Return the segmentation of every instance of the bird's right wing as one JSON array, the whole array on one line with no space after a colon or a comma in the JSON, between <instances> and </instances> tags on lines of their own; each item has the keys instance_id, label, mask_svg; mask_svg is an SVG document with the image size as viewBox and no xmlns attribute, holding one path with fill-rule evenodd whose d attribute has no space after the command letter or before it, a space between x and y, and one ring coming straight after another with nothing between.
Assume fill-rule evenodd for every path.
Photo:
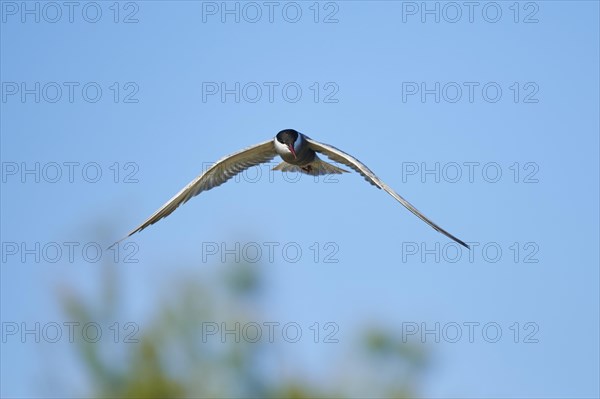
<instances>
[{"instance_id":1,"label":"bird's right wing","mask_svg":"<svg viewBox=\"0 0 600 399\"><path fill-rule=\"evenodd\" d=\"M241 172L249 168L272 160L277 154L274 147L273 140L268 140L225 157L218 161L186 186L139 226L130 232L125 238L126 238L142 230L169 215L177 208L193 197L204 191L209 190L222 184Z\"/></svg>"},{"instance_id":2,"label":"bird's right wing","mask_svg":"<svg viewBox=\"0 0 600 399\"><path fill-rule=\"evenodd\" d=\"M439 226L424 215L410 203L377 177L369 168L357 159L333 146L315 141L306 136L304 136L309 144L310 148L317 152L322 153L334 161L345 165L351 168L363 176L371 184L385 191L423 221L436 230L451 239L467 248L470 248L466 243L448 232Z\"/></svg>"}]
</instances>

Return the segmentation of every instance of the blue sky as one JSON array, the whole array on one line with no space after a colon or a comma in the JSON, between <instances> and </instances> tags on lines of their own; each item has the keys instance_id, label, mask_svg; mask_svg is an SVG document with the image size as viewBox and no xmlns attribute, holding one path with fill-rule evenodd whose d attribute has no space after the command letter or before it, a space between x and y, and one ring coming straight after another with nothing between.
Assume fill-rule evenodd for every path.
<instances>
[{"instance_id":1,"label":"blue sky","mask_svg":"<svg viewBox=\"0 0 600 399\"><path fill-rule=\"evenodd\" d=\"M122 317L142 324L156 303L155 288L188 266L169 266L177 258L197 269L221 267L221 247L215 256L205 254L212 243L265 248L275 242L274 262L265 262L271 298L267 320L295 320L306 326L318 320L338 323L342 341L360 328L375 322L400 331L410 325L443 326L496 323L504 333L496 344L477 336L473 342L424 339L440 359L423 389L426 396L598 397L599 362L598 183L599 158L598 3L589 1L477 2L472 10L461 3L429 2L427 14L422 2L275 2L273 10L261 3L227 3L234 14L224 12L222 2L121 2L117 11L112 2L77 3L71 11L67 6L1 1L1 72L2 243L1 288L3 333L9 323L65 321L55 299L57 284L71 284L93 292L102 264L80 250L106 246L146 218L212 162L225 155L274 136L280 129L293 128L353 154L438 224L474 246L472 252L461 251L386 195L352 173L328 182L269 173L266 166L192 200L169 217L134 237L139 264L123 264L122 283L128 292ZM30 382L37 377L40 345L8 336L2 347L2 396L41 395ZM326 369L330 354L307 342L288 349L289 355ZM77 243L72 263L65 249L69 242ZM535 329L536 342L524 343L524 335ZM24 256L21 243L34 251ZM521 334L514 343L515 322ZM64 252L53 256L57 244Z\"/></svg>"}]
</instances>

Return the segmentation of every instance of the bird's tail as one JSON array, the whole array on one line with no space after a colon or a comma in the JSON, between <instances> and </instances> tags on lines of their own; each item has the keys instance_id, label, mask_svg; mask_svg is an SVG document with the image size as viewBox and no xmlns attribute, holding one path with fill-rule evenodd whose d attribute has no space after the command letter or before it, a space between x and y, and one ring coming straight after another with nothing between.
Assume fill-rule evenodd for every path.
<instances>
[{"instance_id":1,"label":"bird's tail","mask_svg":"<svg viewBox=\"0 0 600 399\"><path fill-rule=\"evenodd\" d=\"M283 162L273 168L273 170L279 170L283 172L296 172L303 173L314 176L336 174L348 173L349 171L343 169L322 160L315 155L315 159L311 163L304 165L295 165Z\"/></svg>"}]
</instances>

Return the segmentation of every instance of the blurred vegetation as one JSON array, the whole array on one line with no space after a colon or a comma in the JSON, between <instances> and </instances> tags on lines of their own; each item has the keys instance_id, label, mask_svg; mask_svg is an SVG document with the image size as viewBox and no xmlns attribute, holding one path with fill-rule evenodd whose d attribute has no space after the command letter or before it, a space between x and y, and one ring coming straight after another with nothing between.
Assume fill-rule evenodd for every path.
<instances>
[{"instance_id":1,"label":"blurred vegetation","mask_svg":"<svg viewBox=\"0 0 600 399\"><path fill-rule=\"evenodd\" d=\"M224 265L221 276L209 285L198 275L193 275L174 282L169 300L160 302L148 321L141 325L134 336L135 342L126 342L126 330L122 324L119 343L106 342L90 343L77 341L76 352L78 367L84 371L92 385L90 391L82 394L92 397L126 398L221 397L293 398L370 396L375 397L414 397L418 395L418 384L427 367L428 355L421 344L402 343L400 334L379 328L372 328L357 333L351 343L341 342L338 352L344 352L340 359L331 358L325 369L331 374L315 379L313 370L297 370L290 344L268 342L264 339L255 343L217 338L203 342L203 323L209 321L227 321L227 326L266 319L259 314L264 292L260 266L241 264ZM79 321L82 325L89 321L111 323L119 319L119 307L123 305L115 264L103 265L100 301L70 288L61 289L61 304L70 319ZM277 373L284 363L287 373Z\"/></svg>"}]
</instances>

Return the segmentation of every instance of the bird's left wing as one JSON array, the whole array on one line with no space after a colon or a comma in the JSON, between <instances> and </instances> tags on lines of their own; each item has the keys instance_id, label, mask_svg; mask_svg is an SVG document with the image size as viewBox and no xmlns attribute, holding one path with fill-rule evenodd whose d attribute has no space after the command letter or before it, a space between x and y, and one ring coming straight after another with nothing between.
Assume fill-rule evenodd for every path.
<instances>
[{"instance_id":1,"label":"bird's left wing","mask_svg":"<svg viewBox=\"0 0 600 399\"><path fill-rule=\"evenodd\" d=\"M332 160L348 166L363 176L371 184L385 191L418 217L434 229L467 248L470 248L466 243L448 232L439 226L424 215L410 203L377 177L369 168L357 159L333 146L318 142L305 136L310 148L317 152L322 153Z\"/></svg>"},{"instance_id":2,"label":"bird's left wing","mask_svg":"<svg viewBox=\"0 0 600 399\"><path fill-rule=\"evenodd\" d=\"M204 191L209 190L220 185L241 172L249 168L269 161L274 158L277 154L272 140L268 140L245 149L225 157L218 161L186 186L139 226L130 232L124 239L142 230L169 215L177 208L193 197Z\"/></svg>"}]
</instances>

